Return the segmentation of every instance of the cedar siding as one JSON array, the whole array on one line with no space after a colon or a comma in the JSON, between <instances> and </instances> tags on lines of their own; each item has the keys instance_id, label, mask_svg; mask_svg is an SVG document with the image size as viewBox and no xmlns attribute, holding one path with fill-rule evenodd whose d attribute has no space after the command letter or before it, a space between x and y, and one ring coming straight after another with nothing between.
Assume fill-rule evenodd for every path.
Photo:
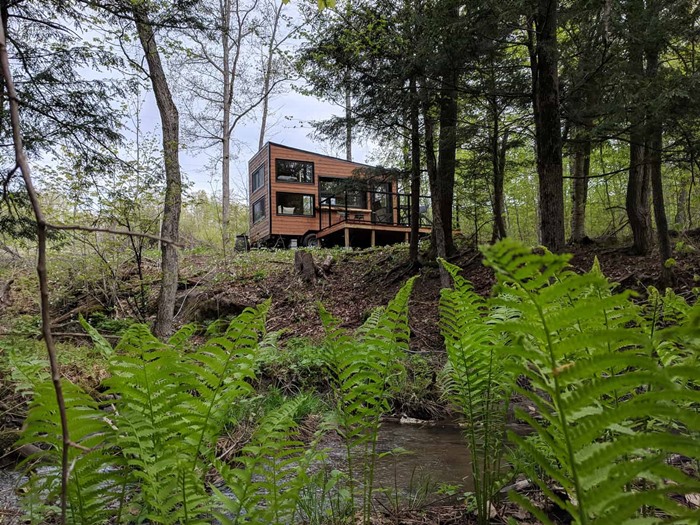
<instances>
[{"instance_id":1,"label":"cedar siding","mask_svg":"<svg viewBox=\"0 0 700 525\"><path fill-rule=\"evenodd\" d=\"M372 212L369 201L361 208L356 208L334 205L329 213L329 205L320 205L320 178L337 178L346 179L356 175L356 170L370 167L366 165L269 142L249 161L250 213L250 240L252 244L278 244L280 240L286 245L295 238L299 246L307 234L316 233L340 222L346 222L348 228L353 221L362 221L362 229L386 229L381 224L372 225ZM295 182L291 180L277 180L277 160L311 163L313 167L313 182ZM261 198L265 200L265 218L253 224L253 206ZM262 164L265 169L265 182L262 187L253 192L253 174ZM397 181L392 181L390 189L392 193L397 193ZM397 223L399 212L393 211L394 217L388 222ZM308 168L300 173L299 178L308 178ZM392 207L396 207L396 195L391 196ZM285 175L292 175L294 171L293 166ZM318 235L319 239L325 234L321 231ZM403 233L396 238L404 239ZM280 195L286 202L280 202Z\"/></svg>"},{"instance_id":2,"label":"cedar siding","mask_svg":"<svg viewBox=\"0 0 700 525\"><path fill-rule=\"evenodd\" d=\"M270 234L270 222L271 212L269 194L270 171L269 166L269 142L249 161L248 170L249 174L248 187L250 188L249 211L250 238L253 243L268 238ZM264 199L265 205L265 217L258 222L253 223L253 206L260 198ZM253 182L252 177L254 172L262 165L264 169L264 179L262 187L253 192Z\"/></svg>"}]
</instances>

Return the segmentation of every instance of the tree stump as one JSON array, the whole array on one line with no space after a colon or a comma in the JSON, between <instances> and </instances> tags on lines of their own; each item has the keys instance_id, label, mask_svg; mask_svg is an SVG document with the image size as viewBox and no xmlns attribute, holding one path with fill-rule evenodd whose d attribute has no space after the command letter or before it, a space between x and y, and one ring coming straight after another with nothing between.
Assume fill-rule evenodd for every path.
<instances>
[{"instance_id":1,"label":"tree stump","mask_svg":"<svg viewBox=\"0 0 700 525\"><path fill-rule=\"evenodd\" d=\"M295 252L294 263L297 274L306 282L310 283L315 281L317 273L317 268L310 252L299 250Z\"/></svg>"}]
</instances>

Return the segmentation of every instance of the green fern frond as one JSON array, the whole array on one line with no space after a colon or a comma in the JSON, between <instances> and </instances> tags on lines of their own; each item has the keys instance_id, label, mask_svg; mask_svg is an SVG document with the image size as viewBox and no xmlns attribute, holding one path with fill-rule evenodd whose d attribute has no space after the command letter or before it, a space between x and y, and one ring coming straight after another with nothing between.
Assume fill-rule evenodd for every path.
<instances>
[{"instance_id":1,"label":"green fern frond","mask_svg":"<svg viewBox=\"0 0 700 525\"><path fill-rule=\"evenodd\" d=\"M673 453L700 459L698 441L700 397L696 388L700 371L680 359L664 359L656 353L662 342L673 346L677 355L697 353L700 326L659 330L655 323L646 323L627 292L616 293L596 266L588 274L578 275L567 270L568 257L546 253L539 255L508 239L484 251L487 263L497 273L501 294L496 303L519 313L511 320L500 325L510 336L514 346L507 354L514 357L512 374L527 376L530 387L515 389L537 407L544 422L518 411L518 416L528 422L556 460L555 465L520 437L512 439L532 456L542 470L565 489L570 496L565 502L549 490L546 480L535 480L548 497L569 514L577 524L643 523L645 512L656 512L660 517L655 522L671 522L700 514L678 505L669 495L697 490L698 482L665 462ZM534 514L534 508L517 495L513 497ZM675 480L672 488L664 480Z\"/></svg>"},{"instance_id":2,"label":"green fern frond","mask_svg":"<svg viewBox=\"0 0 700 525\"><path fill-rule=\"evenodd\" d=\"M93 327L87 322L81 314L79 316L79 322L92 341L95 349L105 358L109 358L113 352L113 348L109 341L105 338Z\"/></svg>"},{"instance_id":3,"label":"green fern frond","mask_svg":"<svg viewBox=\"0 0 700 525\"><path fill-rule=\"evenodd\" d=\"M70 424L71 440L82 448L69 448L69 463L71 467L68 488L68 519L71 524L88 525L107 522L116 514L125 481L119 460L114 458L108 444L112 431L104 419L104 414L94 400L79 387L66 380L62 380L66 411ZM27 461L31 462L40 459L43 465L42 470L30 474L28 487L33 493L42 494L42 508L49 511L57 506L61 488L61 451L63 446L60 419L53 384L47 381L37 385L25 424L26 428L18 444L43 444L44 450Z\"/></svg>"},{"instance_id":4,"label":"green fern frond","mask_svg":"<svg viewBox=\"0 0 700 525\"><path fill-rule=\"evenodd\" d=\"M353 337L339 327L339 323L324 309L320 309L323 322L326 329L326 359L336 404L336 429L345 442L351 503L354 510L357 497L362 499L363 522L368 524L371 511L376 445L381 416L390 409L389 401L398 387L400 377L405 373L401 360L408 348L410 333L408 322L408 304L415 277L404 285L385 309L376 309Z\"/></svg>"},{"instance_id":5,"label":"green fern frond","mask_svg":"<svg viewBox=\"0 0 700 525\"><path fill-rule=\"evenodd\" d=\"M305 400L303 396L286 402L265 416L254 433L249 444L244 447L237 461L242 466L233 468L218 461L215 462L230 494L218 488L212 488L220 508L215 513L217 519L224 524L254 523L259 524L288 523L296 510L299 492L308 482L306 471L316 455L314 445L310 449L297 438L298 429L294 417Z\"/></svg>"},{"instance_id":6,"label":"green fern frond","mask_svg":"<svg viewBox=\"0 0 700 525\"><path fill-rule=\"evenodd\" d=\"M195 324L186 324L176 331L167 341L168 345L172 347L177 350L183 350L186 342L196 333L197 327Z\"/></svg>"},{"instance_id":7,"label":"green fern frond","mask_svg":"<svg viewBox=\"0 0 700 525\"><path fill-rule=\"evenodd\" d=\"M479 523L488 523L490 506L499 489L500 473L505 441L505 423L510 397L510 376L505 364L506 358L505 349L507 342L502 335L501 325L504 320L512 318L508 310L501 307L491 307L486 300L474 292L470 283L460 276L460 268L445 261L439 261L453 278L454 288L441 290L440 305L440 323L448 358L443 384L445 396L462 411L467 425L466 433L471 457L472 474Z\"/></svg>"}]
</instances>

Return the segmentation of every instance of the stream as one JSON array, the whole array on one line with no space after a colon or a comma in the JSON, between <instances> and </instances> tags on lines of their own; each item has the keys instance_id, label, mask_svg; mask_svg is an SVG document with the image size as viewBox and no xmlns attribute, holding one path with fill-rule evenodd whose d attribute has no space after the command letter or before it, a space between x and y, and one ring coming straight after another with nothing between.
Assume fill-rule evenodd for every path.
<instances>
[{"instance_id":1,"label":"stream","mask_svg":"<svg viewBox=\"0 0 700 525\"><path fill-rule=\"evenodd\" d=\"M407 492L416 487L416 484L430 480L436 489L441 485L451 485L461 487L461 492L472 490L469 452L460 430L453 427L433 427L408 424L386 423L380 427L377 446L377 454L382 455L396 449L404 449L406 453L388 454L378 459L375 470L375 488L396 489ZM331 446L329 454L330 463L340 470L344 470L346 452L340 441Z\"/></svg>"},{"instance_id":2,"label":"stream","mask_svg":"<svg viewBox=\"0 0 700 525\"><path fill-rule=\"evenodd\" d=\"M387 454L378 459L375 470L375 489L387 489L391 492L410 493L415 492L420 485L430 482L430 491L434 492L442 485L458 486L461 492L471 490L469 453L459 429L448 427L433 427L392 423L384 423L380 430L377 446L377 454L382 455L398 448L407 451L399 454ZM21 482L21 474L12 471L0 469L0 524L19 524L18 498L15 491ZM329 448L328 461L333 468L345 470L345 449L340 440L324 445Z\"/></svg>"}]
</instances>

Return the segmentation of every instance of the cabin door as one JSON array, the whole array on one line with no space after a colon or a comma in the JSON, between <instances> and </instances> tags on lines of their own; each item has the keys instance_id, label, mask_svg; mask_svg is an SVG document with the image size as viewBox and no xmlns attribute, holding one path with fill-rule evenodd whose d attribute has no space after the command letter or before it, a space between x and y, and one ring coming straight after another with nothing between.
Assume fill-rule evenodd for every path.
<instances>
[{"instance_id":1,"label":"cabin door","mask_svg":"<svg viewBox=\"0 0 700 525\"><path fill-rule=\"evenodd\" d=\"M370 198L373 222L383 224L393 224L393 213L391 187L391 183L376 183L372 185L370 193Z\"/></svg>"}]
</instances>

